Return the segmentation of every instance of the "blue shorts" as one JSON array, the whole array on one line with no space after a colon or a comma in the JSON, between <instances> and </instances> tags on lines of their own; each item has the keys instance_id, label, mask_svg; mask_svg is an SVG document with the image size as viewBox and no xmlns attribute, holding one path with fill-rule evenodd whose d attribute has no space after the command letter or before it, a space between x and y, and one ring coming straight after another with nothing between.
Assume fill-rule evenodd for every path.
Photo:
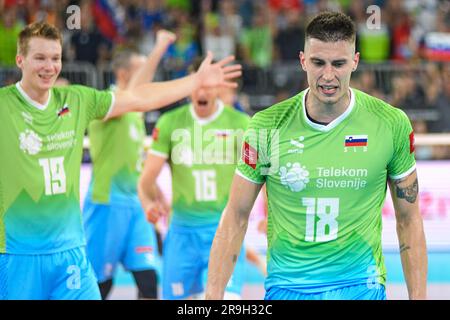
<instances>
[{"instance_id":1,"label":"blue shorts","mask_svg":"<svg viewBox=\"0 0 450 320\"><path fill-rule=\"evenodd\" d=\"M207 278L207 271L210 251L217 227L217 225L197 227L187 227L171 225L164 241L163 254L163 274L162 278L163 290L163 299L184 299L190 296L200 294L204 292ZM234 297L241 295L242 287L244 282L245 270L245 252L243 247L235 267L234 272L226 288L226 292L233 294Z\"/></svg>"},{"instance_id":2,"label":"blue shorts","mask_svg":"<svg viewBox=\"0 0 450 320\"><path fill-rule=\"evenodd\" d=\"M156 234L153 225L147 221L140 204L136 201L131 201L127 204L115 204L107 205L94 203L87 199L84 204L83 211L84 226L87 240L87 253L99 282L103 282L113 278L119 262L129 271L157 270L160 263L160 258L158 252Z\"/></svg>"},{"instance_id":3,"label":"blue shorts","mask_svg":"<svg viewBox=\"0 0 450 320\"><path fill-rule=\"evenodd\" d=\"M276 287L271 287L266 293L265 300L386 300L385 286L380 284L370 288L367 284L360 284L356 285L344 287L322 292L314 293L304 293L293 290Z\"/></svg>"},{"instance_id":4,"label":"blue shorts","mask_svg":"<svg viewBox=\"0 0 450 320\"><path fill-rule=\"evenodd\" d=\"M51 254L33 255L11 254L0 254L0 300L10 299L17 300L100 300L101 298L95 275L91 265L87 260L84 246Z\"/></svg>"}]
</instances>

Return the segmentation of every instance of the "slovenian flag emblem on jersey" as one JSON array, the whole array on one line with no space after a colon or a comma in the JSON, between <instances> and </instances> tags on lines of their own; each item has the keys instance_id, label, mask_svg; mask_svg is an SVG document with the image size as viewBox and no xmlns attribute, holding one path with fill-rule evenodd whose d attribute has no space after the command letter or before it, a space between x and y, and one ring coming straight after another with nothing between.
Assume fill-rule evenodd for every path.
<instances>
[{"instance_id":1,"label":"slovenian flag emblem on jersey","mask_svg":"<svg viewBox=\"0 0 450 320\"><path fill-rule=\"evenodd\" d=\"M345 147L352 147L367 146L368 144L368 136L366 135L352 135L348 136L345 136Z\"/></svg>"}]
</instances>

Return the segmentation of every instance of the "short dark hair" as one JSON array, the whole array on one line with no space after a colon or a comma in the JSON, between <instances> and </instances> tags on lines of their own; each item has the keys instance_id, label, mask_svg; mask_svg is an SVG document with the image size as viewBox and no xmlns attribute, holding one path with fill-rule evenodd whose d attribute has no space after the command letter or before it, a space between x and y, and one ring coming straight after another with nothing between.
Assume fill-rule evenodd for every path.
<instances>
[{"instance_id":1,"label":"short dark hair","mask_svg":"<svg viewBox=\"0 0 450 320\"><path fill-rule=\"evenodd\" d=\"M119 69L125 69L129 68L131 59L134 56L139 56L140 54L137 50L128 48L127 48L116 51L114 54L111 63L111 67L113 71L117 71Z\"/></svg>"},{"instance_id":2,"label":"short dark hair","mask_svg":"<svg viewBox=\"0 0 450 320\"><path fill-rule=\"evenodd\" d=\"M26 56L28 52L28 46L30 39L35 38L41 38L58 41L62 45L62 36L60 31L53 25L46 22L36 22L26 26L19 34L17 43L18 53L22 55Z\"/></svg>"},{"instance_id":3,"label":"short dark hair","mask_svg":"<svg viewBox=\"0 0 450 320\"><path fill-rule=\"evenodd\" d=\"M356 31L354 23L349 16L339 12L322 12L312 19L307 26L306 31L306 40L314 38L324 42L329 42L344 41L355 42L356 36Z\"/></svg>"}]
</instances>

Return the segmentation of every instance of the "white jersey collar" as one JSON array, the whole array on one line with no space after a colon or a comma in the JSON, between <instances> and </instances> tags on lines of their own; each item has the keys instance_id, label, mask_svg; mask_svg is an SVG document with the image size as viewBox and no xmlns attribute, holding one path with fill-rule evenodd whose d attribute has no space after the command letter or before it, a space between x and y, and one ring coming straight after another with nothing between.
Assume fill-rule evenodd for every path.
<instances>
[{"instance_id":1,"label":"white jersey collar","mask_svg":"<svg viewBox=\"0 0 450 320\"><path fill-rule=\"evenodd\" d=\"M303 108L302 109L303 117L306 123L313 128L323 132L327 132L333 129L349 116L353 109L355 104L355 96L354 91L350 88L349 88L351 95L349 104L345 112L328 124L326 125L316 123L310 120L306 113L306 96L310 89L308 88L307 88L304 93L302 100L302 104Z\"/></svg>"},{"instance_id":2,"label":"white jersey collar","mask_svg":"<svg viewBox=\"0 0 450 320\"><path fill-rule=\"evenodd\" d=\"M33 106L42 111L46 109L47 108L50 101L51 97L52 90L49 90L49 95L47 101L46 100L45 104L41 104L32 99L23 89L21 84L20 81L16 83L16 87L21 95L23 96L25 100Z\"/></svg>"},{"instance_id":3,"label":"white jersey collar","mask_svg":"<svg viewBox=\"0 0 450 320\"><path fill-rule=\"evenodd\" d=\"M206 118L202 118L197 115L195 111L192 103L190 103L189 108L192 116L195 121L201 126L206 125L212 122L218 118L221 114L224 108L224 104L220 99L216 99L217 110L211 115L210 116Z\"/></svg>"}]
</instances>

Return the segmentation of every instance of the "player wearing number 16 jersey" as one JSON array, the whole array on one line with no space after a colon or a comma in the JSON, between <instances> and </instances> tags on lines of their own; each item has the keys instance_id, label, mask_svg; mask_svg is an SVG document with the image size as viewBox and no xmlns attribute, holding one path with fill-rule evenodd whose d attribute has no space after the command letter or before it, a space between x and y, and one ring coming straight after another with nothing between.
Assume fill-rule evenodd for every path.
<instances>
[{"instance_id":1,"label":"player wearing number 16 jersey","mask_svg":"<svg viewBox=\"0 0 450 320\"><path fill-rule=\"evenodd\" d=\"M426 250L422 221L418 207L413 138L412 128L404 112L360 91L349 88L350 75L357 67L359 54L354 52L355 31L351 19L341 13L321 13L307 26L305 52L300 54L300 62L308 77L309 88L290 98L255 115L249 125L243 145L243 158L238 165L229 200L211 250L211 259L208 277L207 298L221 298L224 286L233 266L233 255L237 251L245 233L246 219L261 186L265 183L268 201L267 254L268 276L265 283L266 299L385 299L386 270L383 259L381 238L382 222L381 212L386 194L386 184L389 182L396 212L401 255L410 298L419 299L426 297Z\"/></svg>"},{"instance_id":2,"label":"player wearing number 16 jersey","mask_svg":"<svg viewBox=\"0 0 450 320\"><path fill-rule=\"evenodd\" d=\"M156 180L165 162L169 163L172 176L172 213L170 217L170 224L163 248L163 299L182 299L203 293L211 243L221 216L222 211L227 201L230 184L239 157L241 140L249 119L247 115L226 106L218 99L218 88L201 88L191 95L192 103L166 113L158 120L153 136L153 142L139 184L139 196L150 221L156 221L159 215L168 213L167 206L156 188ZM240 295L243 278L242 271L236 271L226 289L236 297ZM239 270L245 258L245 254L239 254Z\"/></svg>"}]
</instances>

